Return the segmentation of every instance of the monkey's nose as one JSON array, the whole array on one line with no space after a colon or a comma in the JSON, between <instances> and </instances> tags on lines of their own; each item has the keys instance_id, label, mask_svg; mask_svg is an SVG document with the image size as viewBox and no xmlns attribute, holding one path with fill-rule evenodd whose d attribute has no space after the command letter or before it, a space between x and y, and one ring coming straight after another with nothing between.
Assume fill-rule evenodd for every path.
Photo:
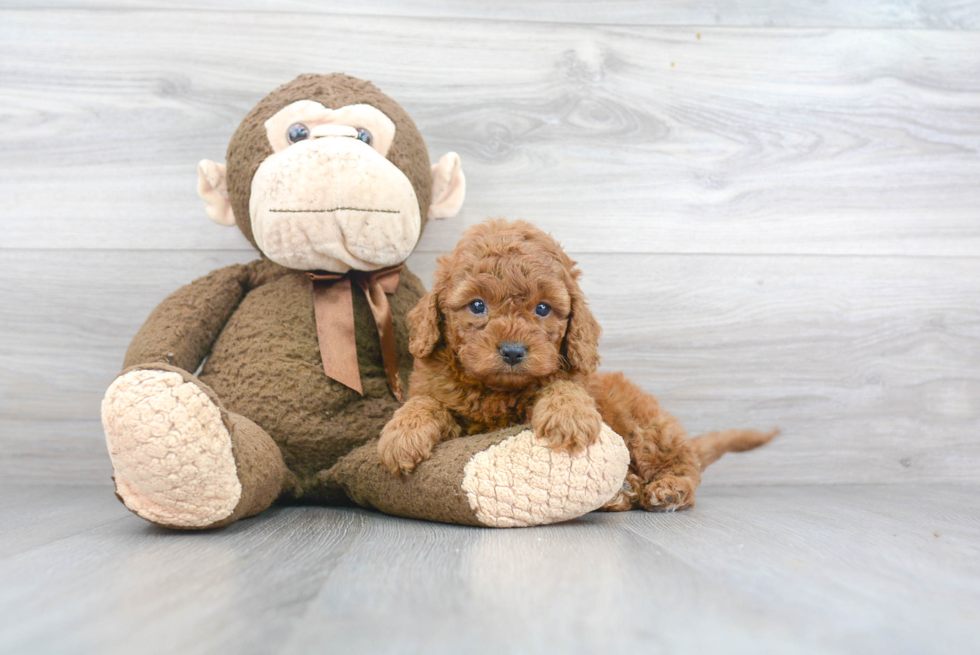
<instances>
[{"instance_id":1,"label":"monkey's nose","mask_svg":"<svg viewBox=\"0 0 980 655\"><path fill-rule=\"evenodd\" d=\"M315 138L336 136L337 137L348 137L357 138L358 133L356 129L352 127L343 125L323 124L313 128L310 134Z\"/></svg>"},{"instance_id":2,"label":"monkey's nose","mask_svg":"<svg viewBox=\"0 0 980 655\"><path fill-rule=\"evenodd\" d=\"M498 351L505 362L511 366L515 366L523 360L527 352L524 344L516 342L507 342L500 345Z\"/></svg>"}]
</instances>

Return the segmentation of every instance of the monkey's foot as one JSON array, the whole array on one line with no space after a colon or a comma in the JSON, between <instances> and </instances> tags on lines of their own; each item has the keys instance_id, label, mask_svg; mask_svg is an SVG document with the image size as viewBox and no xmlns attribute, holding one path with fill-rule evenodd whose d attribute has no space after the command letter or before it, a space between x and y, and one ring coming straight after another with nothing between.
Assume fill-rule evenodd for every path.
<instances>
[{"instance_id":1,"label":"monkey's foot","mask_svg":"<svg viewBox=\"0 0 980 655\"><path fill-rule=\"evenodd\" d=\"M209 528L232 515L242 497L242 485L239 480L229 430L224 423L221 410L200 385L177 372L162 370L133 370L118 377L108 389L102 404L102 418L113 468L117 494L129 509L146 520L165 526L179 528Z\"/></svg>"},{"instance_id":2,"label":"monkey's foot","mask_svg":"<svg viewBox=\"0 0 980 655\"><path fill-rule=\"evenodd\" d=\"M629 453L622 438L602 423L598 436L592 443L577 453L555 450L547 446L530 430L526 430L475 455L465 467L462 487L476 516L483 525L494 527L522 527L554 523L572 519L602 507L620 489L629 464Z\"/></svg>"}]
</instances>

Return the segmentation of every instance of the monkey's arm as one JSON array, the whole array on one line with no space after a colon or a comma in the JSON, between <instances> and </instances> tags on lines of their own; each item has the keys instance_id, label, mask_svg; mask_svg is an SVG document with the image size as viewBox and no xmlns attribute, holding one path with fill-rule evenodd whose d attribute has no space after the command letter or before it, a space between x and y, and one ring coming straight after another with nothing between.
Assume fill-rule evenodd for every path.
<instances>
[{"instance_id":1,"label":"monkey's arm","mask_svg":"<svg viewBox=\"0 0 980 655\"><path fill-rule=\"evenodd\" d=\"M129 346L124 362L124 367L160 363L178 367L191 373L195 372L209 352L214 341L248 290L248 267L240 265L233 265L212 272L181 288L169 296L154 309Z\"/></svg>"}]
</instances>

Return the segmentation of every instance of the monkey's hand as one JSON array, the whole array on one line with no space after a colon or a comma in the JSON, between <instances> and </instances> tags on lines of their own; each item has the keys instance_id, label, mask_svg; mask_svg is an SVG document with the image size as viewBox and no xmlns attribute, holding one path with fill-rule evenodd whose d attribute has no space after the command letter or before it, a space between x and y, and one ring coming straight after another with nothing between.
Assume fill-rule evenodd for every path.
<instances>
[{"instance_id":1,"label":"monkey's hand","mask_svg":"<svg viewBox=\"0 0 980 655\"><path fill-rule=\"evenodd\" d=\"M539 395L532 409L531 423L536 437L554 450L565 450L575 455L596 441L602 427L602 419L594 400L582 386L569 381L557 381L545 387Z\"/></svg>"},{"instance_id":2,"label":"monkey's hand","mask_svg":"<svg viewBox=\"0 0 980 655\"><path fill-rule=\"evenodd\" d=\"M459 436L460 428L447 409L437 400L429 396L420 395L412 398L396 411L392 419L383 428L378 447L382 463L395 475L412 472L421 461L428 459L434 446L441 441Z\"/></svg>"}]
</instances>

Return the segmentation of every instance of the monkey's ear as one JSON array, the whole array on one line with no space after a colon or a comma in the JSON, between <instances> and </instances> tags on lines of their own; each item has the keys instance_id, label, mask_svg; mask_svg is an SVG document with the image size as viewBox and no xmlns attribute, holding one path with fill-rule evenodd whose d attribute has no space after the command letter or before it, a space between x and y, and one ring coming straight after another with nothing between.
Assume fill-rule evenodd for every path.
<instances>
[{"instance_id":1,"label":"monkey's ear","mask_svg":"<svg viewBox=\"0 0 980 655\"><path fill-rule=\"evenodd\" d=\"M408 313L407 318L410 331L409 344L409 350L416 359L423 359L432 354L441 336L440 314L438 307L438 301L435 289L425 295L413 309Z\"/></svg>"},{"instance_id":2,"label":"monkey's ear","mask_svg":"<svg viewBox=\"0 0 980 655\"><path fill-rule=\"evenodd\" d=\"M601 328L588 307L585 298L575 282L570 290L572 299L569 323L565 337L562 350L572 370L584 373L591 373L595 371L599 363L598 343L601 332Z\"/></svg>"},{"instance_id":3,"label":"monkey's ear","mask_svg":"<svg viewBox=\"0 0 980 655\"><path fill-rule=\"evenodd\" d=\"M460 156L454 152L449 152L442 156L438 163L431 165L432 179L432 203L429 208L427 216L431 219L443 219L455 217L461 209L465 195L465 177L462 170Z\"/></svg>"},{"instance_id":4,"label":"monkey's ear","mask_svg":"<svg viewBox=\"0 0 980 655\"><path fill-rule=\"evenodd\" d=\"M228 195L226 165L203 159L198 166L198 194L206 202L206 214L215 222L224 226L234 226L236 221Z\"/></svg>"}]
</instances>

